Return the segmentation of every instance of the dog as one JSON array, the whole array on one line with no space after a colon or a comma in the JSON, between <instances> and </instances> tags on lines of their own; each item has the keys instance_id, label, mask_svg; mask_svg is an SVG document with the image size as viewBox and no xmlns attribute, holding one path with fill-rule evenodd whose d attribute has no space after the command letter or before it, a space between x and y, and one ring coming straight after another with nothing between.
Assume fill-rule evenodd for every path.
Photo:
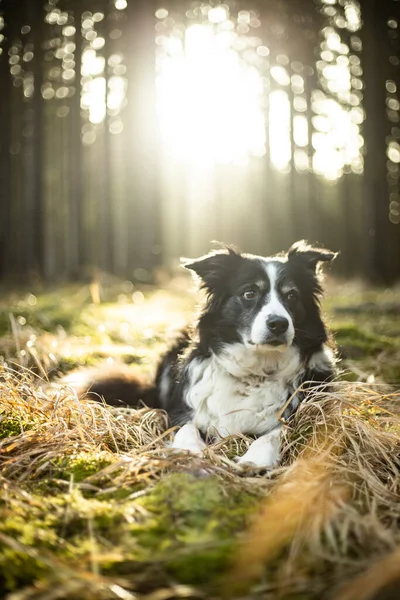
<instances>
[{"instance_id":1,"label":"dog","mask_svg":"<svg viewBox=\"0 0 400 600\"><path fill-rule=\"evenodd\" d=\"M322 294L321 263L333 261L336 253L299 241L285 253L270 258L240 253L231 248L215 251L183 265L196 274L207 297L194 332L183 332L160 362L153 385L147 384L123 372L100 376L91 384L89 395L102 397L111 405L137 406L139 399L150 407L163 409L167 412L171 425L179 427L172 447L198 454L202 454L208 439L219 439L234 434L247 434L256 438L245 454L236 460L241 464L266 469L276 466L280 458L280 437L282 422L278 417L280 412L286 420L295 412L300 403L317 386L330 382L336 374L335 352L328 345L328 333L321 314L320 299Z\"/></svg>"}]
</instances>

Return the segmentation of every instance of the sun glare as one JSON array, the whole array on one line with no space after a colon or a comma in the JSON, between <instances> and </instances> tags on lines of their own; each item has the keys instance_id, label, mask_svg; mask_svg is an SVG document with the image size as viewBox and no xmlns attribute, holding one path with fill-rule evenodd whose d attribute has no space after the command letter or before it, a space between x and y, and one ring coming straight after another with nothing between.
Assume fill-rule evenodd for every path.
<instances>
[{"instance_id":1,"label":"sun glare","mask_svg":"<svg viewBox=\"0 0 400 600\"><path fill-rule=\"evenodd\" d=\"M201 24L193 24L186 28L183 35L177 34L157 36L156 41L161 50L158 57L157 108L162 140L175 158L197 165L228 164L245 164L250 156L263 156L266 152L265 117L262 105L264 89L263 78L255 65L243 58L241 37L234 31L235 23L229 19L228 10L222 5L208 10L208 20ZM256 54L254 50L248 57Z\"/></svg>"},{"instance_id":2,"label":"sun glare","mask_svg":"<svg viewBox=\"0 0 400 600\"><path fill-rule=\"evenodd\" d=\"M269 144L271 156L271 163L278 171L285 171L289 168L291 157L291 145L290 116L291 112L290 103L287 92L283 90L275 90L269 94Z\"/></svg>"}]
</instances>

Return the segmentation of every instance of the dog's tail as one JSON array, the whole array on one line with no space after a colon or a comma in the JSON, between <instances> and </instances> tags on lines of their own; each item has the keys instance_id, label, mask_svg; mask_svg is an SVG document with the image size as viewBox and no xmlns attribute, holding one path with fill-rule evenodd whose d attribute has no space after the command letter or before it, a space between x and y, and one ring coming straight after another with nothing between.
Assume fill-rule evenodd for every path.
<instances>
[{"instance_id":1,"label":"dog's tail","mask_svg":"<svg viewBox=\"0 0 400 600\"><path fill-rule=\"evenodd\" d=\"M145 405L150 408L162 408L168 410L169 399L172 395L176 380L176 368L182 354L188 347L190 342L189 332L185 330L180 333L159 364L153 384L151 383L135 368L122 365L115 367L106 366L102 368L85 369L71 373L61 381L73 388L79 396L104 401L111 406L136 408Z\"/></svg>"},{"instance_id":2,"label":"dog's tail","mask_svg":"<svg viewBox=\"0 0 400 600\"><path fill-rule=\"evenodd\" d=\"M61 381L75 390L78 396L93 399L100 401L104 400L109 405L117 407L124 407L137 408L144 405L150 408L161 408L157 387L144 379L136 370L124 365L119 366L88 369L72 372Z\"/></svg>"}]
</instances>

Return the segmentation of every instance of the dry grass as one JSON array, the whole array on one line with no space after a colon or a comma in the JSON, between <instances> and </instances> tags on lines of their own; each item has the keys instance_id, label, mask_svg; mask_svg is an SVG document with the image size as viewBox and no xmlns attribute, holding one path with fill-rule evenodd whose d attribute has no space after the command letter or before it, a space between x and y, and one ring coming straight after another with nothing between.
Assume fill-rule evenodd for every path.
<instances>
[{"instance_id":1,"label":"dry grass","mask_svg":"<svg viewBox=\"0 0 400 600\"><path fill-rule=\"evenodd\" d=\"M374 575L378 570L373 560L397 547L400 542L400 420L386 407L399 404L400 393L381 392L375 388L358 384L338 383L336 391L328 395L322 393L316 401L303 404L285 432L285 453L279 479L240 545L233 568L227 580L226 587L230 595L258 577L268 563L275 570L279 589L288 593L325 594L362 569L368 571L354 581L354 590L360 590L360 595L354 594L352 584L345 587L338 598L372 598L383 586L400 577L400 571L393 568L394 557L384 558L380 564L380 576L375 582ZM365 590L373 578L375 586L370 586L371 595L367 596ZM275 583L271 590L273 598L277 589Z\"/></svg>"},{"instance_id":2,"label":"dry grass","mask_svg":"<svg viewBox=\"0 0 400 600\"><path fill-rule=\"evenodd\" d=\"M244 452L252 440L237 436L209 446L203 458L173 451L168 445L172 434L162 411L114 409L93 401L78 399L71 389L53 382L56 376L82 365L93 366L101 359L122 360L148 374L153 368L158 354L163 351L169 327L191 319L194 300L185 279L164 290L125 289L125 285L99 289L78 288L37 295L0 297L1 354L8 363L0 367L0 597L10 600L75 600L209 598L332 600L379 600L399 590L400 506L400 393L374 381L400 382L399 320L395 311L400 301L399 292L331 289L327 306L339 345L346 377L367 383L337 382L335 390L303 405L284 429L284 450L281 466L267 473L241 469L231 458Z\"/></svg>"},{"instance_id":3,"label":"dry grass","mask_svg":"<svg viewBox=\"0 0 400 600\"><path fill-rule=\"evenodd\" d=\"M250 441L245 438L235 438L210 446L204 459L168 449L169 431L162 411L113 409L89 400L79 400L71 390L16 373L6 367L0 371L1 422L0 465L2 484L0 511L0 581L10 600L70 598L138 598L152 599L213 597L270 598L371 598L400 575L394 566L400 541L400 420L390 408L399 405L400 394L366 384L338 383L335 392L302 405L284 431L284 450L282 466L266 474L241 470L230 458L234 452L243 451ZM205 489L215 480L223 498L238 494L253 501L241 526L229 533L232 548L222 563L224 572L187 587L183 574L187 560L199 561L219 550L219 532L203 541L199 557L199 540L192 541L189 522L188 541L162 553L157 544L145 557L132 529L140 522L144 531L152 521L151 510L142 498L157 502L157 491L171 472L180 474L174 484L179 486L188 475ZM16 555L33 575L8 581L3 572ZM24 519L32 514L33 531L21 533L21 524L12 526L12 518L20 512ZM189 507L173 505L172 530L179 527ZM50 528L54 537L43 543L49 505L57 525ZM77 518L85 533L78 538L85 550L81 552L76 543L77 532L64 533ZM178 559L184 567L172 575L168 564ZM207 507L207 520L213 521L214 499ZM112 517L109 524L98 525L108 515ZM72 543L69 553L58 549ZM203 488L195 487L195 494L202 493ZM169 492L162 501L168 504Z\"/></svg>"}]
</instances>

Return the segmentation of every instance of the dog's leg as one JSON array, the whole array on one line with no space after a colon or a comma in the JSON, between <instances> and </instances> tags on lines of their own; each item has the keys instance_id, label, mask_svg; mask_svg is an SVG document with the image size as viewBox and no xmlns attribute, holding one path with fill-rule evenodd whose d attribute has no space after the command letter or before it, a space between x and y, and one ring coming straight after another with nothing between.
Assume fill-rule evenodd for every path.
<instances>
[{"instance_id":1,"label":"dog's leg","mask_svg":"<svg viewBox=\"0 0 400 600\"><path fill-rule=\"evenodd\" d=\"M277 426L274 430L267 434L262 436L253 442L246 453L237 460L238 464L254 466L258 468L272 468L279 462L281 442L280 440L281 426Z\"/></svg>"},{"instance_id":2,"label":"dog's leg","mask_svg":"<svg viewBox=\"0 0 400 600\"><path fill-rule=\"evenodd\" d=\"M199 431L193 423L187 423L178 430L176 434L173 442L172 447L176 449L186 450L192 453L197 454L201 454L206 447L205 442L201 439Z\"/></svg>"}]
</instances>

